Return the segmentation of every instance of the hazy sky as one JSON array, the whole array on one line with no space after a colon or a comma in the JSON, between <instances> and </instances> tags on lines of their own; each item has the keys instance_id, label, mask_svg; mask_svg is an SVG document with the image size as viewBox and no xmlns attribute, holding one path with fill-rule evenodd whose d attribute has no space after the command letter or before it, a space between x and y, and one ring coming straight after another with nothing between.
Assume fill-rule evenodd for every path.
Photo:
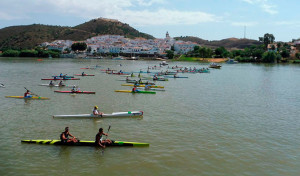
<instances>
[{"instance_id":1,"label":"hazy sky","mask_svg":"<svg viewBox=\"0 0 300 176\"><path fill-rule=\"evenodd\" d=\"M209 40L218 40L231 37L244 38L244 26L246 26L246 37L257 40L259 36L263 36L266 32L274 35L276 41L290 41L294 38L300 38L300 0L0 0L0 28L16 25L41 24L68 26L75 26L92 19L101 17L108 18L117 19L122 22L127 23L138 30L158 38L163 38L168 30L171 37L182 36L194 36Z\"/></svg>"}]
</instances>

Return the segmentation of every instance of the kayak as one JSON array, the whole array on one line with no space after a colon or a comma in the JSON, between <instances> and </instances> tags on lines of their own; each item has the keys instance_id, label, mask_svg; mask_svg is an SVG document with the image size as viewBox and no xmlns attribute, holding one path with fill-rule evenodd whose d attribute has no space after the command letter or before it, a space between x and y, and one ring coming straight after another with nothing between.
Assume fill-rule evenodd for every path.
<instances>
[{"instance_id":1,"label":"kayak","mask_svg":"<svg viewBox=\"0 0 300 176\"><path fill-rule=\"evenodd\" d=\"M168 79L162 78L156 78L158 79L153 79L153 81L168 81Z\"/></svg>"},{"instance_id":2,"label":"kayak","mask_svg":"<svg viewBox=\"0 0 300 176\"><path fill-rule=\"evenodd\" d=\"M126 117L139 116L143 116L143 111L130 111L126 112L114 112L111 114L93 115L95 114L85 114L69 115L54 115L53 118L63 118L67 117L84 118L94 118L111 117Z\"/></svg>"},{"instance_id":3,"label":"kayak","mask_svg":"<svg viewBox=\"0 0 300 176\"><path fill-rule=\"evenodd\" d=\"M128 93L139 93L152 94L156 94L156 92L150 91L142 91L132 92L132 90L115 90L115 92L119 92Z\"/></svg>"},{"instance_id":4,"label":"kayak","mask_svg":"<svg viewBox=\"0 0 300 176\"><path fill-rule=\"evenodd\" d=\"M80 141L76 143L71 142L69 143L62 143L61 140L21 140L21 142L26 143L41 144L58 145L76 146L96 146L95 141ZM112 144L106 145L104 146L123 146L140 147L148 147L149 143L130 142L120 141L112 141Z\"/></svg>"},{"instance_id":5,"label":"kayak","mask_svg":"<svg viewBox=\"0 0 300 176\"><path fill-rule=\"evenodd\" d=\"M153 91L166 91L163 89L157 88L153 88L145 89L140 87L136 88L139 90L143 90L148 91L148 90Z\"/></svg>"},{"instance_id":6,"label":"kayak","mask_svg":"<svg viewBox=\"0 0 300 176\"><path fill-rule=\"evenodd\" d=\"M119 73L108 73L106 74L110 74L123 75L130 75L127 73L121 73L117 72Z\"/></svg>"},{"instance_id":7,"label":"kayak","mask_svg":"<svg viewBox=\"0 0 300 176\"><path fill-rule=\"evenodd\" d=\"M177 76L179 77L169 76L163 76L166 78L187 78L189 77L185 77Z\"/></svg>"},{"instance_id":8,"label":"kayak","mask_svg":"<svg viewBox=\"0 0 300 176\"><path fill-rule=\"evenodd\" d=\"M52 78L44 78L40 80L80 80L80 78L66 78L64 79L60 78L56 79Z\"/></svg>"},{"instance_id":9,"label":"kayak","mask_svg":"<svg viewBox=\"0 0 300 176\"><path fill-rule=\"evenodd\" d=\"M151 85L150 88L164 88L164 86ZM134 86L134 84L120 84L123 86ZM137 87L145 87L145 85L137 85Z\"/></svg>"},{"instance_id":10,"label":"kayak","mask_svg":"<svg viewBox=\"0 0 300 176\"><path fill-rule=\"evenodd\" d=\"M66 78L74 78L74 76L69 76L65 75ZM63 76L55 75L57 76L51 76L54 77L63 78Z\"/></svg>"},{"instance_id":11,"label":"kayak","mask_svg":"<svg viewBox=\"0 0 300 176\"><path fill-rule=\"evenodd\" d=\"M155 85L155 83L147 82L141 82L134 80L126 80L127 83L133 83L138 82L138 84L147 84L148 83L150 85Z\"/></svg>"},{"instance_id":12,"label":"kayak","mask_svg":"<svg viewBox=\"0 0 300 176\"><path fill-rule=\"evenodd\" d=\"M95 94L95 92L87 91L74 91L76 92L70 91L55 91L53 92L62 93L75 93L79 94L77 93L82 94Z\"/></svg>"},{"instance_id":13,"label":"kayak","mask_svg":"<svg viewBox=\"0 0 300 176\"><path fill-rule=\"evenodd\" d=\"M42 84L38 85L40 86L44 86L51 87L74 87L74 85L61 85L63 86L56 85ZM77 87L76 85L75 87Z\"/></svg>"},{"instance_id":14,"label":"kayak","mask_svg":"<svg viewBox=\"0 0 300 176\"><path fill-rule=\"evenodd\" d=\"M84 74L85 75L79 74L75 74L75 76L94 76L96 75L92 75Z\"/></svg>"},{"instance_id":15,"label":"kayak","mask_svg":"<svg viewBox=\"0 0 300 176\"><path fill-rule=\"evenodd\" d=\"M35 96L27 98L24 98L24 96L4 96L7 98L13 98L26 99L32 99L43 100L47 100L51 98L43 97L35 97Z\"/></svg>"}]
</instances>

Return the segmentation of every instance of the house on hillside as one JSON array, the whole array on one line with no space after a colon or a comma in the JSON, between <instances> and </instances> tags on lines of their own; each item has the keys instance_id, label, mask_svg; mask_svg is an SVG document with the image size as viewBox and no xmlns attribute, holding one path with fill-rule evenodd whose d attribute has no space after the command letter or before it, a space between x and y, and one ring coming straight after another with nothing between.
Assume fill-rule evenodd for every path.
<instances>
[{"instance_id":1,"label":"house on hillside","mask_svg":"<svg viewBox=\"0 0 300 176\"><path fill-rule=\"evenodd\" d=\"M273 44L275 43L271 44L268 44L267 48L268 52L277 52L277 44Z\"/></svg>"}]
</instances>

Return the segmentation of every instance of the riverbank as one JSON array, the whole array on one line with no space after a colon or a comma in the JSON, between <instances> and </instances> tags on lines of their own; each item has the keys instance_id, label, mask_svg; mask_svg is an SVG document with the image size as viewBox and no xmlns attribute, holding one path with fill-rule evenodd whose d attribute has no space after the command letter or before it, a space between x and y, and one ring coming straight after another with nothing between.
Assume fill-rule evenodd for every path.
<instances>
[{"instance_id":1,"label":"riverbank","mask_svg":"<svg viewBox=\"0 0 300 176\"><path fill-rule=\"evenodd\" d=\"M227 58L204 58L190 57L186 57L182 55L177 59L174 59L174 61L193 61L208 62L212 62L219 63L224 62L229 59Z\"/></svg>"}]
</instances>

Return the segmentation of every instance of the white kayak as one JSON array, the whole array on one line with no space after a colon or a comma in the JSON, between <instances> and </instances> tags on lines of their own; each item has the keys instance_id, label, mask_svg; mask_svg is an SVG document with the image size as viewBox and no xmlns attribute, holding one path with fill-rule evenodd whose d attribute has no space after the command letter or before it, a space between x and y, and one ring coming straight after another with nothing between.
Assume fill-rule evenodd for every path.
<instances>
[{"instance_id":1,"label":"white kayak","mask_svg":"<svg viewBox=\"0 0 300 176\"><path fill-rule=\"evenodd\" d=\"M93 118L110 117L124 117L139 116L143 116L143 111L129 111L127 112L114 112L111 114L105 114L105 113L101 115L87 114L68 115L54 115L53 118L65 118L69 117L80 118Z\"/></svg>"},{"instance_id":2,"label":"white kayak","mask_svg":"<svg viewBox=\"0 0 300 176\"><path fill-rule=\"evenodd\" d=\"M63 86L55 85L43 84L39 84L39 86L43 86L52 87L74 87L74 85L61 85ZM76 84L75 87L77 87Z\"/></svg>"}]
</instances>

